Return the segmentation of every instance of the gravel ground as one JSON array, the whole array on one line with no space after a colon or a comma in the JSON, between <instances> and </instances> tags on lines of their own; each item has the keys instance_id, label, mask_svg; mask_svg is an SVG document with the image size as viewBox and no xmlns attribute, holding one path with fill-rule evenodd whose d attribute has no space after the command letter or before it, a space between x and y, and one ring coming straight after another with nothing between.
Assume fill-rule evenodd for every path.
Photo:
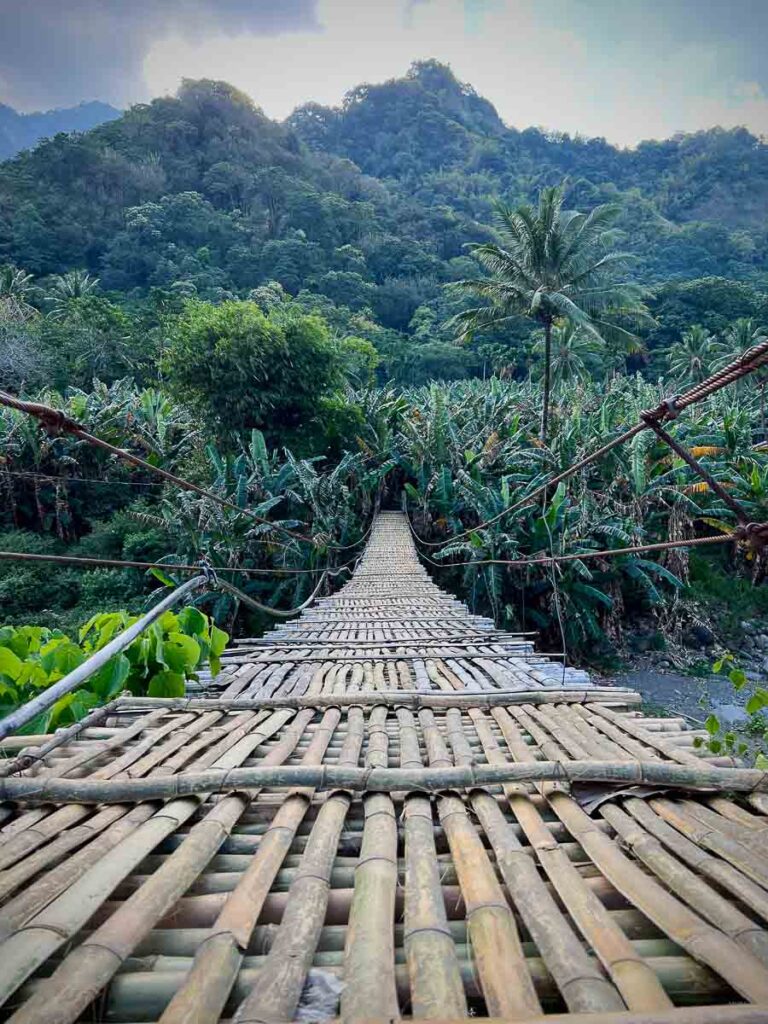
<instances>
[{"instance_id":1,"label":"gravel ground","mask_svg":"<svg viewBox=\"0 0 768 1024\"><path fill-rule=\"evenodd\" d=\"M640 669L616 675L611 681L617 685L629 687L639 692L647 705L655 711L666 711L672 714L683 714L702 723L711 710L717 714L723 724L735 725L748 719L743 707L751 692L751 686L736 694L730 681L725 678L715 676L704 678L646 669Z\"/></svg>"}]
</instances>

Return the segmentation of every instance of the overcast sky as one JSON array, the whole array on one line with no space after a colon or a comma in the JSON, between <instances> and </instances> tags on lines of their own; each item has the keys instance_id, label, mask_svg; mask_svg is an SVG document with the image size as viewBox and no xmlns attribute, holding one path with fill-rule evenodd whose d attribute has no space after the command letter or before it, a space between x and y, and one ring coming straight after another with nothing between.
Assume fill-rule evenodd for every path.
<instances>
[{"instance_id":1,"label":"overcast sky","mask_svg":"<svg viewBox=\"0 0 768 1024\"><path fill-rule=\"evenodd\" d=\"M223 78L250 94L269 116L282 118L308 99L335 105L352 86L402 75L413 60L433 57L450 63L456 75L492 101L507 123L520 127L538 125L591 136L600 135L619 145L712 126L745 125L757 133L768 135L768 0L0 0L0 100L26 112L100 98L121 107L175 90L181 77Z\"/></svg>"}]
</instances>

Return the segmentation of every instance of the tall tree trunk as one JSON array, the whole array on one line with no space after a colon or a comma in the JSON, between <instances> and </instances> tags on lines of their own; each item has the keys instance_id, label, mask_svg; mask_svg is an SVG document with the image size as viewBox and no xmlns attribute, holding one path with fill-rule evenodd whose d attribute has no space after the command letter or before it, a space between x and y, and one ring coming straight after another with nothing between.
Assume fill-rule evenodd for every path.
<instances>
[{"instance_id":1,"label":"tall tree trunk","mask_svg":"<svg viewBox=\"0 0 768 1024\"><path fill-rule=\"evenodd\" d=\"M545 340L544 367L543 401L540 436L542 441L546 442L548 438L551 371L551 342L552 322L548 319L544 322Z\"/></svg>"}]
</instances>

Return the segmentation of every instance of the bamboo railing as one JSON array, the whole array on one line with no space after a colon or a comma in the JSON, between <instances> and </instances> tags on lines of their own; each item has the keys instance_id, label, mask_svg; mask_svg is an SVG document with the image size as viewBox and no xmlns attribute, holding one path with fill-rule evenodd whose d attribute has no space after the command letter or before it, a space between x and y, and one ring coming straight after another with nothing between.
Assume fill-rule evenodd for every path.
<instances>
[{"instance_id":1,"label":"bamboo railing","mask_svg":"<svg viewBox=\"0 0 768 1024\"><path fill-rule=\"evenodd\" d=\"M643 716L633 692L594 683L559 656L536 653L530 635L503 632L436 587L418 561L402 516L381 512L357 569L346 585L265 636L234 643L219 674L179 700L122 698L51 737L8 737L0 780L0 1015L16 1024L99 1022L207 1024L323 1019L363 1020L486 1018L558 1024L763 1024L768 1021L768 874L765 775L703 753L681 719Z\"/></svg>"}]
</instances>

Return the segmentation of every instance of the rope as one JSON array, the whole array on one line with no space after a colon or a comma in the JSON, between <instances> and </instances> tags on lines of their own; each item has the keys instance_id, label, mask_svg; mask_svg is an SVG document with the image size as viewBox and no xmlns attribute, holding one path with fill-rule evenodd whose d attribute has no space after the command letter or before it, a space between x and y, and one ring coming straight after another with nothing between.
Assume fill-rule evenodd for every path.
<instances>
[{"instance_id":1,"label":"rope","mask_svg":"<svg viewBox=\"0 0 768 1024\"><path fill-rule=\"evenodd\" d=\"M430 564L440 568L448 568L477 565L504 565L514 567L524 567L534 565L549 565L573 561L658 551L684 547L695 547L732 541L742 541L748 543L749 529L743 528L728 534L686 540L661 542L595 551L580 552L564 555L506 560L502 559L483 559L454 562L438 562L422 552L419 556ZM748 524L757 532L763 528L763 524ZM412 532L416 535L406 510L406 517Z\"/></svg>"},{"instance_id":2,"label":"rope","mask_svg":"<svg viewBox=\"0 0 768 1024\"><path fill-rule=\"evenodd\" d=\"M158 485L150 481L132 481L78 476L60 475L14 470L3 467L2 476L12 476L21 478L41 480L51 484L62 482L67 483L92 483L111 486L125 486L141 488L153 487Z\"/></svg>"},{"instance_id":3,"label":"rope","mask_svg":"<svg viewBox=\"0 0 768 1024\"><path fill-rule=\"evenodd\" d=\"M0 560L10 560L59 563L85 567L102 567L144 569L157 569L169 571L200 572L200 565L134 561L62 555L0 551ZM318 569L268 568L216 567L216 572L228 572L244 574L279 574L284 575L315 574ZM337 569L343 569L355 562L353 557Z\"/></svg>"},{"instance_id":4,"label":"rope","mask_svg":"<svg viewBox=\"0 0 768 1024\"><path fill-rule=\"evenodd\" d=\"M250 510L242 508L229 500L157 466L86 431L84 427L60 411L40 403L23 400L0 390L0 404L35 417L49 434L56 436L62 433L71 434L92 445L100 448L119 458L158 476L180 488L200 495L240 514L246 515L254 521L280 531L298 541L316 546L317 538L308 537L258 515ZM328 544L328 549L336 549L338 545ZM361 541L356 541L354 546Z\"/></svg>"},{"instance_id":5,"label":"rope","mask_svg":"<svg viewBox=\"0 0 768 1024\"><path fill-rule=\"evenodd\" d=\"M615 448L652 426L651 421L658 423L677 418L680 412L757 369L768 362L768 339L743 353L728 365L688 391L663 401L654 409L642 413L639 422L589 455L548 480L495 516L446 540L431 542L422 538L412 529L415 539L426 548L443 547L472 533L492 525L512 512L518 510L557 484L569 478Z\"/></svg>"},{"instance_id":6,"label":"rope","mask_svg":"<svg viewBox=\"0 0 768 1024\"><path fill-rule=\"evenodd\" d=\"M227 581L218 580L216 586L220 589L233 595L243 603L255 610L265 613L274 617L289 618L301 612L310 605L321 589L327 578L338 575L342 572L347 570L347 566L343 566L336 570L325 570L314 590L305 601L295 608L287 610L281 610L262 604Z\"/></svg>"}]
</instances>

